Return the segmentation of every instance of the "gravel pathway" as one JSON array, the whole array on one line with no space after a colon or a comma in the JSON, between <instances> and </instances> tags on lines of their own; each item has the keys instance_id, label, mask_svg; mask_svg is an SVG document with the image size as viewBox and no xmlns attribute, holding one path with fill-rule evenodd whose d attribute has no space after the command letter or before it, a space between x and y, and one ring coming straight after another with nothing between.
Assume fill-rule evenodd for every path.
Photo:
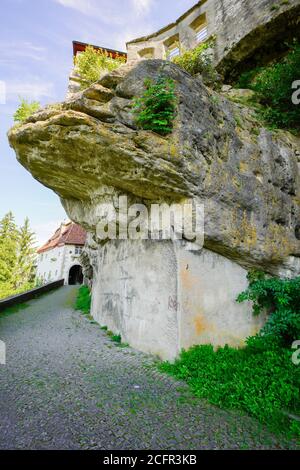
<instances>
[{"instance_id":1,"label":"gravel pathway","mask_svg":"<svg viewBox=\"0 0 300 470\"><path fill-rule=\"evenodd\" d=\"M65 287L30 302L18 312L0 314L0 339L5 341L7 349L7 366L0 365L0 449L7 449L166 449L239 449L286 448L288 444L278 440L248 417L218 409L190 395L186 386L157 371L154 358L128 348L121 348L114 344L95 322L91 322L79 312L73 310L77 287Z\"/></svg>"}]
</instances>

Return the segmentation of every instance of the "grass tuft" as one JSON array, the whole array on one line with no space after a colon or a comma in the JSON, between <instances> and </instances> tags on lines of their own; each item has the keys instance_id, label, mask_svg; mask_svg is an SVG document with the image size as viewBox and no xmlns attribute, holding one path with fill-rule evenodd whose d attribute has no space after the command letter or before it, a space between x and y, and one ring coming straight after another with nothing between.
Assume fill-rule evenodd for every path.
<instances>
[{"instance_id":1,"label":"grass tuft","mask_svg":"<svg viewBox=\"0 0 300 470\"><path fill-rule=\"evenodd\" d=\"M82 311L85 315L89 315L91 307L91 294L90 289L86 286L81 286L78 292L77 298L76 300L75 309L78 310Z\"/></svg>"}]
</instances>

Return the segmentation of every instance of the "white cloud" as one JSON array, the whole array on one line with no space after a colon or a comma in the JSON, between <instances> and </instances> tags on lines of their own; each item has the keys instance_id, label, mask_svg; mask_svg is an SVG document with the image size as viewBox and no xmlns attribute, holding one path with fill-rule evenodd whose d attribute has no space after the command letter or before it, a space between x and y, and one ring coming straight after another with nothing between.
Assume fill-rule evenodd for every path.
<instances>
[{"instance_id":1,"label":"white cloud","mask_svg":"<svg viewBox=\"0 0 300 470\"><path fill-rule=\"evenodd\" d=\"M34 224L32 225L32 229L35 233L36 234L37 246L40 247L49 240L56 230L64 220L68 220L67 217L63 220L59 219L40 224Z\"/></svg>"},{"instance_id":2,"label":"white cloud","mask_svg":"<svg viewBox=\"0 0 300 470\"><path fill-rule=\"evenodd\" d=\"M80 12L81 13L88 15L92 15L94 12L96 6L93 1L94 0L53 0L57 3L65 7L71 8L76 10Z\"/></svg>"},{"instance_id":3,"label":"white cloud","mask_svg":"<svg viewBox=\"0 0 300 470\"><path fill-rule=\"evenodd\" d=\"M129 0L121 2L116 2L112 0L53 0L62 6L78 11L80 13L90 17L96 18L106 24L125 25L130 20L137 17L141 18L147 15L154 1L155 0Z\"/></svg>"},{"instance_id":4,"label":"white cloud","mask_svg":"<svg viewBox=\"0 0 300 470\"><path fill-rule=\"evenodd\" d=\"M131 0L132 6L135 14L139 16L144 16L148 14L154 2L154 0Z\"/></svg>"},{"instance_id":5,"label":"white cloud","mask_svg":"<svg viewBox=\"0 0 300 470\"><path fill-rule=\"evenodd\" d=\"M17 41L13 42L5 42L1 44L0 55L0 65L10 65L17 60L22 59L30 60L41 61L45 60L46 49L42 47L35 45L30 42L22 41Z\"/></svg>"},{"instance_id":6,"label":"white cloud","mask_svg":"<svg viewBox=\"0 0 300 470\"><path fill-rule=\"evenodd\" d=\"M32 80L24 81L19 80L13 81L9 81L6 85L7 101L14 100L14 101L19 100L19 97L23 97L27 99L39 100L43 98L54 98L54 84L51 82L42 82L36 79Z\"/></svg>"}]
</instances>

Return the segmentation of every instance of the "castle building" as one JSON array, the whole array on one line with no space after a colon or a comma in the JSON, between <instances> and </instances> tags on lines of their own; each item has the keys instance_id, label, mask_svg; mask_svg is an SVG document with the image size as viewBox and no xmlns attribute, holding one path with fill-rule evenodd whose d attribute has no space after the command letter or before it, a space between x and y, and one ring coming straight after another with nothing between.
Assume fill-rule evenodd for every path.
<instances>
[{"instance_id":1,"label":"castle building","mask_svg":"<svg viewBox=\"0 0 300 470\"><path fill-rule=\"evenodd\" d=\"M235 79L239 72L271 61L284 54L284 48L296 38L300 39L299 17L300 13L300 0L291 0L274 5L274 0L200 0L174 22L149 35L131 40L126 44L128 52L123 52L92 46L96 49L101 49L109 53L112 58L119 56L126 58L128 63L149 59L158 59L171 60L185 51L193 49L198 45L212 39L211 43L213 64L228 82ZM73 70L70 77L69 96L77 92L80 88L78 76ZM73 41L73 56L85 50L86 44Z\"/></svg>"},{"instance_id":2,"label":"castle building","mask_svg":"<svg viewBox=\"0 0 300 470\"><path fill-rule=\"evenodd\" d=\"M82 267L79 259L86 239L86 231L80 226L72 222L62 223L60 227L56 230L52 237L37 251L38 255L37 264L37 279L45 283L63 279L67 285L82 284L83 280Z\"/></svg>"}]
</instances>

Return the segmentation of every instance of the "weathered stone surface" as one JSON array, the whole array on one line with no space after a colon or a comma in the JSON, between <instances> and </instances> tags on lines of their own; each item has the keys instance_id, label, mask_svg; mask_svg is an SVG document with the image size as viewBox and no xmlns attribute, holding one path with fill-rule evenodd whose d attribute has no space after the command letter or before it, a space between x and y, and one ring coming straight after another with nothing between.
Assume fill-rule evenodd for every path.
<instances>
[{"instance_id":1,"label":"weathered stone surface","mask_svg":"<svg viewBox=\"0 0 300 470\"><path fill-rule=\"evenodd\" d=\"M61 105L35 113L24 125L13 128L9 133L9 140L20 162L41 182L58 193L70 218L83 225L89 233L83 261L87 282L93 285L92 315L100 324L105 325L137 348L170 359L176 357L180 350L201 343L242 345L245 339L259 330L264 319L251 316L251 304L239 305L235 302L237 294L247 287L247 268L261 268L270 274L295 275L300 273L299 139L286 132L272 132L260 126L250 109L208 89L199 78L193 78L173 64L157 60L147 60L130 67L125 66L101 79L99 83L82 93L78 93ZM205 232L204 249L195 251L196 245L181 241L110 241L105 244L97 236L96 226L103 216L100 210L102 203L112 203L118 212L118 195L127 195L129 203L185 203L188 198L205 206ZM155 78L159 73L175 80L178 99L178 110L172 134L166 137L136 129L131 107L133 97L142 93L145 78Z\"/></svg>"},{"instance_id":2,"label":"weathered stone surface","mask_svg":"<svg viewBox=\"0 0 300 470\"><path fill-rule=\"evenodd\" d=\"M299 149L299 140L285 132L271 132L258 124L249 109L234 103L206 88L200 79L194 79L173 64L149 60L132 67L125 66L102 78L99 83L63 104L63 109L43 111L36 114L24 125L12 129L9 134L10 143L15 148L19 161L40 181L57 192L70 212L76 206L75 213L88 207L89 217L75 217L92 231L98 221L95 208L103 199L107 200L119 193L129 194L134 200L161 201L184 201L187 197L205 203L206 215L205 246L235 260L243 266L260 266L270 272L278 272L291 261L292 270L297 271L300 243L294 232L300 221L299 194L299 167L296 153ZM136 129L131 112L131 99L142 92L145 77L155 77L158 72L175 79L179 106L173 134L167 137Z\"/></svg>"}]
</instances>

